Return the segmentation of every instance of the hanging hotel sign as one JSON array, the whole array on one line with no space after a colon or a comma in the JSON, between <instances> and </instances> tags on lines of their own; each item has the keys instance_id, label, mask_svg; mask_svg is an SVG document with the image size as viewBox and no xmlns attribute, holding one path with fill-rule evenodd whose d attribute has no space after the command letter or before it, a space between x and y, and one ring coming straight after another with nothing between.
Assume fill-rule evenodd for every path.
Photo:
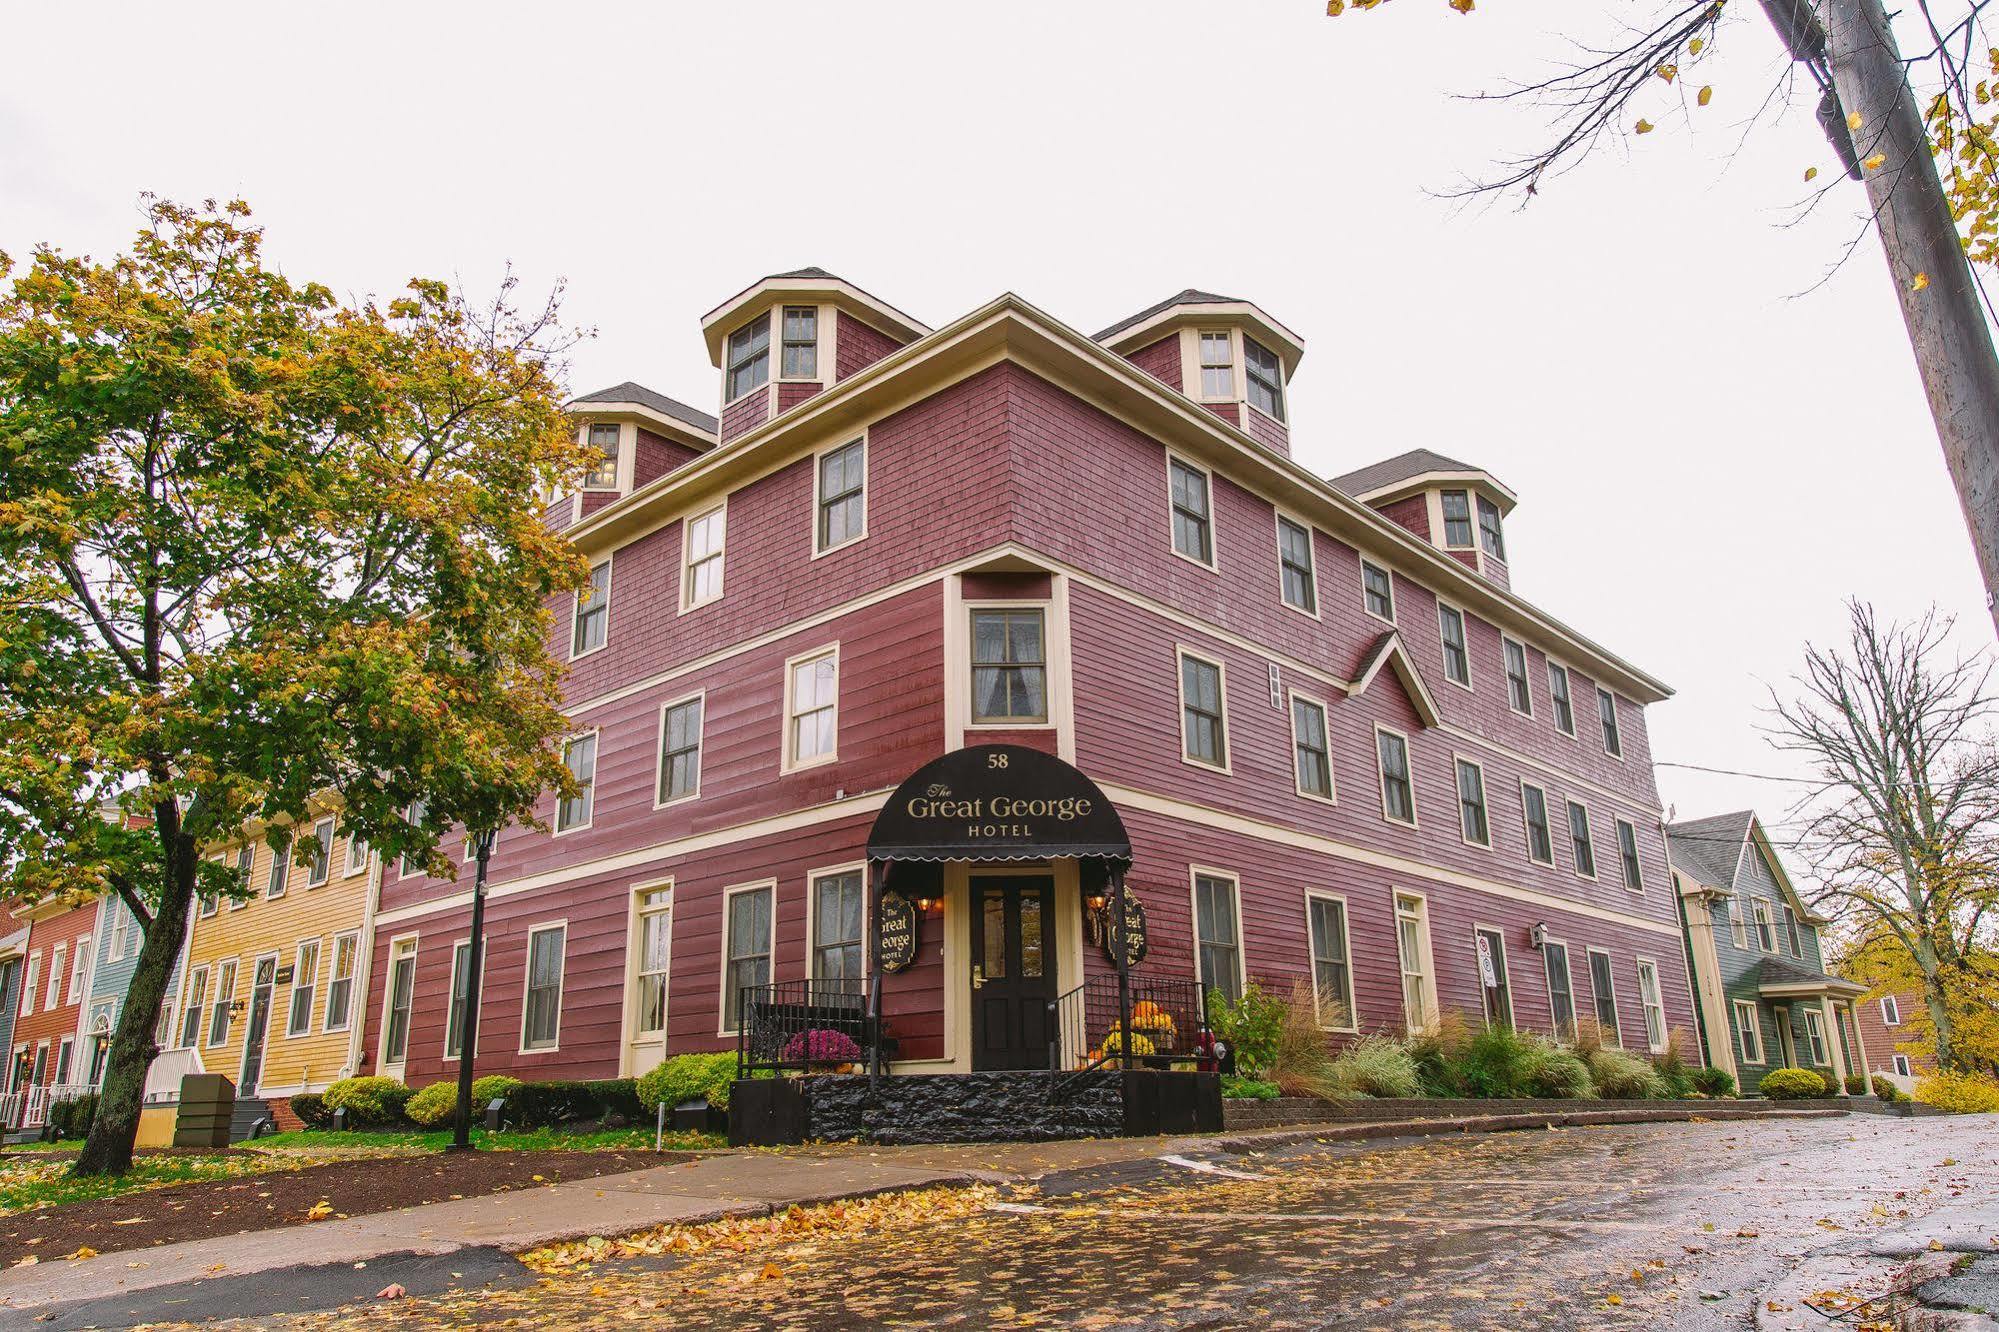
<instances>
[{"instance_id":1,"label":"hanging hotel sign","mask_svg":"<svg viewBox=\"0 0 1999 1332\"><path fill-rule=\"evenodd\" d=\"M1134 966L1143 961L1149 949L1148 919L1143 902L1128 882L1124 892L1124 919L1123 936L1127 966ZM1104 907L1103 950L1114 963L1118 936L1111 912L1116 908L1114 893Z\"/></svg>"},{"instance_id":2,"label":"hanging hotel sign","mask_svg":"<svg viewBox=\"0 0 1999 1332\"><path fill-rule=\"evenodd\" d=\"M867 845L871 860L991 861L1086 857L1129 863L1130 842L1113 805L1089 778L1054 755L1023 746L989 745L953 751L919 769L900 785L879 813Z\"/></svg>"},{"instance_id":3,"label":"hanging hotel sign","mask_svg":"<svg viewBox=\"0 0 1999 1332\"><path fill-rule=\"evenodd\" d=\"M899 973L912 965L917 955L919 914L913 903L899 892L889 891L882 896L878 917L880 967L886 973Z\"/></svg>"}]
</instances>

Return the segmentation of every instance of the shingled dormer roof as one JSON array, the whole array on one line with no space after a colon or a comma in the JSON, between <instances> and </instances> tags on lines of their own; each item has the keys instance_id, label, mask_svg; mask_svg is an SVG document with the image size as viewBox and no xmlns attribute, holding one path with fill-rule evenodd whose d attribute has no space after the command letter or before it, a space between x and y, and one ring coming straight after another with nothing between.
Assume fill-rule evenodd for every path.
<instances>
[{"instance_id":1,"label":"shingled dormer roof","mask_svg":"<svg viewBox=\"0 0 1999 1332\"><path fill-rule=\"evenodd\" d=\"M571 399L571 407L581 404L634 403L712 435L717 431L718 423L715 417L663 394L632 381L625 382Z\"/></svg>"},{"instance_id":2,"label":"shingled dormer roof","mask_svg":"<svg viewBox=\"0 0 1999 1332\"><path fill-rule=\"evenodd\" d=\"M1244 304L1241 298L1220 295L1189 288L1152 306L1138 312L1102 330L1093 336L1093 340L1103 342L1170 309L1181 306Z\"/></svg>"}]
</instances>

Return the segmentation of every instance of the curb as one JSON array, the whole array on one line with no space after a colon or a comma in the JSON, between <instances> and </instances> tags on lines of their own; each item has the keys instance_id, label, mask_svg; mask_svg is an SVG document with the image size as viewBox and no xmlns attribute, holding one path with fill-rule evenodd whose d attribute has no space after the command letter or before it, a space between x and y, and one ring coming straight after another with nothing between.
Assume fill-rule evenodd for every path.
<instances>
[{"instance_id":1,"label":"curb","mask_svg":"<svg viewBox=\"0 0 1999 1332\"><path fill-rule=\"evenodd\" d=\"M1817 1119L1842 1118L1849 1112L1839 1109L1807 1109L1780 1111L1727 1109L1706 1107L1700 1110L1670 1109L1561 1112L1549 1114L1476 1115L1417 1120L1390 1120L1321 1124L1188 1140L1214 1149L1239 1154L1304 1142L1361 1141L1373 1139L1650 1123L1707 1122L1773 1119Z\"/></svg>"}]
</instances>

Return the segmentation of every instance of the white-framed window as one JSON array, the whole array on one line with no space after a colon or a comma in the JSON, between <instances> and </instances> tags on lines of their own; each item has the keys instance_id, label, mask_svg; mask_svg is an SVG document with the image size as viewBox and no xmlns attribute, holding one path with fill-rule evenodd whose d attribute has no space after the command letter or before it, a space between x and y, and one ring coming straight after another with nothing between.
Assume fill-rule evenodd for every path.
<instances>
[{"instance_id":1,"label":"white-framed window","mask_svg":"<svg viewBox=\"0 0 1999 1332\"><path fill-rule=\"evenodd\" d=\"M471 979L471 943L468 939L456 941L453 947L451 979L443 1055L446 1060L454 1060L462 1057Z\"/></svg>"},{"instance_id":2,"label":"white-framed window","mask_svg":"<svg viewBox=\"0 0 1999 1332\"><path fill-rule=\"evenodd\" d=\"M1330 760L1325 707L1319 702L1294 693L1290 697L1295 783L1299 794L1329 801L1334 800L1334 783Z\"/></svg>"},{"instance_id":3,"label":"white-framed window","mask_svg":"<svg viewBox=\"0 0 1999 1332\"><path fill-rule=\"evenodd\" d=\"M1596 877L1593 844L1587 808L1580 802L1572 800L1567 802L1567 816L1570 832L1574 870L1577 875L1592 879Z\"/></svg>"},{"instance_id":4,"label":"white-framed window","mask_svg":"<svg viewBox=\"0 0 1999 1332\"><path fill-rule=\"evenodd\" d=\"M1417 817L1407 737L1399 732L1377 725L1377 751L1383 819L1413 826L1417 824Z\"/></svg>"},{"instance_id":5,"label":"white-framed window","mask_svg":"<svg viewBox=\"0 0 1999 1332\"><path fill-rule=\"evenodd\" d=\"M424 828L428 812L426 800L420 798L411 802L405 811L405 821L414 828ZM412 855L407 853L400 857L398 867L400 876L408 877L424 873L422 862Z\"/></svg>"},{"instance_id":6,"label":"white-framed window","mask_svg":"<svg viewBox=\"0 0 1999 1332\"><path fill-rule=\"evenodd\" d=\"M614 423L594 423L588 426L586 437L588 447L594 455L584 476L581 488L586 491L605 491L618 489L621 427Z\"/></svg>"},{"instance_id":7,"label":"white-framed window","mask_svg":"<svg viewBox=\"0 0 1999 1332\"><path fill-rule=\"evenodd\" d=\"M866 481L867 463L865 439L859 439L819 455L816 470L816 502L815 553L823 554L866 536Z\"/></svg>"},{"instance_id":8,"label":"white-framed window","mask_svg":"<svg viewBox=\"0 0 1999 1332\"><path fill-rule=\"evenodd\" d=\"M1830 1062L1821 1013L1815 1009L1808 1008L1804 1012L1810 1056L1814 1067L1828 1067Z\"/></svg>"},{"instance_id":9,"label":"white-framed window","mask_svg":"<svg viewBox=\"0 0 1999 1332\"><path fill-rule=\"evenodd\" d=\"M21 994L20 1016L30 1016L34 1011L42 957L38 949L30 953L26 966Z\"/></svg>"},{"instance_id":10,"label":"white-framed window","mask_svg":"<svg viewBox=\"0 0 1999 1332\"><path fill-rule=\"evenodd\" d=\"M1629 890L1642 892L1644 886L1634 824L1621 818L1614 821L1624 884Z\"/></svg>"},{"instance_id":11,"label":"white-framed window","mask_svg":"<svg viewBox=\"0 0 1999 1332\"><path fill-rule=\"evenodd\" d=\"M67 1002L72 1005L77 1004L87 986L95 956L92 950L92 935L86 934L79 938L71 962Z\"/></svg>"},{"instance_id":12,"label":"white-framed window","mask_svg":"<svg viewBox=\"0 0 1999 1332\"><path fill-rule=\"evenodd\" d=\"M743 989L766 985L770 982L774 924L774 883L759 883L725 890L725 925L723 943L723 979L722 1034L734 1034L740 1022Z\"/></svg>"},{"instance_id":13,"label":"white-framed window","mask_svg":"<svg viewBox=\"0 0 1999 1332\"><path fill-rule=\"evenodd\" d=\"M1504 562L1506 558L1500 512L1496 504L1483 496L1477 498L1477 508L1482 547L1487 555L1494 559Z\"/></svg>"},{"instance_id":14,"label":"white-framed window","mask_svg":"<svg viewBox=\"0 0 1999 1332\"><path fill-rule=\"evenodd\" d=\"M1913 1077L1913 1070L1911 1060L1907 1055L1898 1053L1893 1056L1893 1067L1896 1074L1903 1077Z\"/></svg>"},{"instance_id":15,"label":"white-framed window","mask_svg":"<svg viewBox=\"0 0 1999 1332\"><path fill-rule=\"evenodd\" d=\"M1198 334L1201 376L1201 393L1204 400L1232 400L1235 395L1232 334L1224 331L1203 331Z\"/></svg>"},{"instance_id":16,"label":"white-framed window","mask_svg":"<svg viewBox=\"0 0 1999 1332\"><path fill-rule=\"evenodd\" d=\"M218 967L214 998L210 1010L205 1045L212 1048L225 1044L229 1036L238 964L235 958L221 960Z\"/></svg>"},{"instance_id":17,"label":"white-framed window","mask_svg":"<svg viewBox=\"0 0 1999 1332\"><path fill-rule=\"evenodd\" d=\"M180 1048L194 1049L200 1037L206 1008L207 992L210 970L207 965L191 969L185 1008L182 1015L182 1023L177 1044Z\"/></svg>"},{"instance_id":18,"label":"white-framed window","mask_svg":"<svg viewBox=\"0 0 1999 1332\"><path fill-rule=\"evenodd\" d=\"M1316 584L1312 533L1309 528L1280 514L1276 518L1277 543L1280 573L1280 594L1284 604L1307 614L1316 615Z\"/></svg>"},{"instance_id":19,"label":"white-framed window","mask_svg":"<svg viewBox=\"0 0 1999 1332\"><path fill-rule=\"evenodd\" d=\"M1466 843L1489 848L1492 843L1487 807L1483 771L1480 764L1460 757L1455 762L1456 782L1460 812L1461 836Z\"/></svg>"},{"instance_id":20,"label":"white-framed window","mask_svg":"<svg viewBox=\"0 0 1999 1332\"><path fill-rule=\"evenodd\" d=\"M786 667L786 768L797 768L836 759L839 684L838 645L788 660Z\"/></svg>"},{"instance_id":21,"label":"white-framed window","mask_svg":"<svg viewBox=\"0 0 1999 1332\"><path fill-rule=\"evenodd\" d=\"M1517 640L1502 636L1502 642L1509 706L1514 712L1532 718L1533 710L1525 646Z\"/></svg>"},{"instance_id":22,"label":"white-framed window","mask_svg":"<svg viewBox=\"0 0 1999 1332\"><path fill-rule=\"evenodd\" d=\"M1442 659L1446 679L1469 690L1472 686L1465 619L1463 613L1455 607L1439 601L1438 608Z\"/></svg>"},{"instance_id":23,"label":"white-framed window","mask_svg":"<svg viewBox=\"0 0 1999 1332\"><path fill-rule=\"evenodd\" d=\"M1201 657L1183 649L1178 652L1183 748L1183 758L1188 762L1224 770L1228 769L1224 668L1222 663Z\"/></svg>"},{"instance_id":24,"label":"white-framed window","mask_svg":"<svg viewBox=\"0 0 1999 1332\"><path fill-rule=\"evenodd\" d=\"M725 400L732 402L768 383L770 371L770 315L767 311L730 334L726 349Z\"/></svg>"},{"instance_id":25,"label":"white-framed window","mask_svg":"<svg viewBox=\"0 0 1999 1332\"><path fill-rule=\"evenodd\" d=\"M1009 723L1039 725L1048 721L1047 668L1043 610L1037 607L980 607L970 610L972 678L972 718L975 724Z\"/></svg>"},{"instance_id":26,"label":"white-framed window","mask_svg":"<svg viewBox=\"0 0 1999 1332\"><path fill-rule=\"evenodd\" d=\"M418 944L418 937L411 936L392 940L387 980L385 985L382 1064L386 1066L402 1066L407 1054Z\"/></svg>"},{"instance_id":27,"label":"white-framed window","mask_svg":"<svg viewBox=\"0 0 1999 1332\"><path fill-rule=\"evenodd\" d=\"M267 900L283 897L287 889L292 860L292 834L286 830L272 848L264 895Z\"/></svg>"},{"instance_id":28,"label":"white-framed window","mask_svg":"<svg viewBox=\"0 0 1999 1332\"><path fill-rule=\"evenodd\" d=\"M1736 949L1746 950L1749 945L1747 929L1740 898L1731 896L1728 900L1727 909L1733 945Z\"/></svg>"},{"instance_id":29,"label":"white-framed window","mask_svg":"<svg viewBox=\"0 0 1999 1332\"><path fill-rule=\"evenodd\" d=\"M1411 1035L1430 1028L1436 1017L1431 976L1426 901L1416 894L1396 893L1394 899L1397 931L1398 961L1401 977L1405 1027Z\"/></svg>"},{"instance_id":30,"label":"white-framed window","mask_svg":"<svg viewBox=\"0 0 1999 1332\"><path fill-rule=\"evenodd\" d=\"M321 946L318 938L298 942L295 949L293 973L286 1027L287 1037L306 1036L310 1031L316 996Z\"/></svg>"},{"instance_id":31,"label":"white-framed window","mask_svg":"<svg viewBox=\"0 0 1999 1332\"><path fill-rule=\"evenodd\" d=\"M1244 984L1238 906L1238 883L1233 877L1215 872L1197 870L1193 876L1193 897L1199 978L1204 990L1218 991L1232 1001L1241 996Z\"/></svg>"},{"instance_id":32,"label":"white-framed window","mask_svg":"<svg viewBox=\"0 0 1999 1332\"><path fill-rule=\"evenodd\" d=\"M328 1033L348 1030L351 1022L352 1004L358 957L358 933L350 931L336 935L333 940L332 965L328 982L322 1030Z\"/></svg>"},{"instance_id":33,"label":"white-framed window","mask_svg":"<svg viewBox=\"0 0 1999 1332\"><path fill-rule=\"evenodd\" d=\"M1791 956L1802 957L1798 917L1793 907L1787 901L1783 906L1785 931Z\"/></svg>"},{"instance_id":34,"label":"white-framed window","mask_svg":"<svg viewBox=\"0 0 1999 1332\"><path fill-rule=\"evenodd\" d=\"M1312 953L1315 1006L1321 1025L1335 1030L1354 1031L1358 1029L1353 982L1350 942L1346 900L1338 895L1308 891L1306 898L1308 937Z\"/></svg>"},{"instance_id":35,"label":"white-framed window","mask_svg":"<svg viewBox=\"0 0 1999 1332\"><path fill-rule=\"evenodd\" d=\"M1531 861L1546 865L1554 864L1546 791L1537 785L1521 781L1523 818L1528 856Z\"/></svg>"},{"instance_id":36,"label":"white-framed window","mask_svg":"<svg viewBox=\"0 0 1999 1332\"><path fill-rule=\"evenodd\" d=\"M858 993L864 976L864 923L865 879L862 869L855 867L815 874L810 878L811 904L811 977L814 981L840 986Z\"/></svg>"},{"instance_id":37,"label":"white-framed window","mask_svg":"<svg viewBox=\"0 0 1999 1332\"><path fill-rule=\"evenodd\" d=\"M1732 1004L1735 1022L1739 1056L1744 1064L1760 1065L1764 1062L1758 1005L1752 1001L1734 1000Z\"/></svg>"},{"instance_id":38,"label":"white-framed window","mask_svg":"<svg viewBox=\"0 0 1999 1332\"><path fill-rule=\"evenodd\" d=\"M1395 612L1393 582L1392 576L1387 569L1363 558L1360 563L1363 594L1363 605L1368 614L1391 624L1395 622Z\"/></svg>"},{"instance_id":39,"label":"white-framed window","mask_svg":"<svg viewBox=\"0 0 1999 1332\"><path fill-rule=\"evenodd\" d=\"M1474 929L1475 961L1481 993L1483 1015L1487 1025L1511 1027L1514 1023L1504 937L1497 928L1479 926Z\"/></svg>"},{"instance_id":40,"label":"white-framed window","mask_svg":"<svg viewBox=\"0 0 1999 1332\"><path fill-rule=\"evenodd\" d=\"M1891 1027L1900 1025L1902 1021L1898 997L1894 995L1882 996L1880 1003L1880 1007L1884 1024Z\"/></svg>"},{"instance_id":41,"label":"white-framed window","mask_svg":"<svg viewBox=\"0 0 1999 1332\"><path fill-rule=\"evenodd\" d=\"M1751 904L1758 947L1765 952L1772 953L1776 952L1776 941L1772 916L1768 903L1760 899L1754 899Z\"/></svg>"},{"instance_id":42,"label":"white-framed window","mask_svg":"<svg viewBox=\"0 0 1999 1332\"><path fill-rule=\"evenodd\" d=\"M785 306L782 313L781 339L782 343L781 374L784 379L816 381L819 374L817 354L817 306Z\"/></svg>"},{"instance_id":43,"label":"white-framed window","mask_svg":"<svg viewBox=\"0 0 1999 1332\"><path fill-rule=\"evenodd\" d=\"M140 933L137 927L137 919L122 899L114 899L109 906L112 918L111 931L108 939L109 961L117 962L138 951Z\"/></svg>"},{"instance_id":44,"label":"white-framed window","mask_svg":"<svg viewBox=\"0 0 1999 1332\"><path fill-rule=\"evenodd\" d=\"M559 1048L560 1017L565 965L566 923L553 923L530 928L528 939L521 1044L521 1053L552 1050Z\"/></svg>"},{"instance_id":45,"label":"white-framed window","mask_svg":"<svg viewBox=\"0 0 1999 1332\"><path fill-rule=\"evenodd\" d=\"M1605 753L1610 756L1622 758L1621 738L1615 696L1599 686L1597 690L1598 705Z\"/></svg>"},{"instance_id":46,"label":"white-framed window","mask_svg":"<svg viewBox=\"0 0 1999 1332\"><path fill-rule=\"evenodd\" d=\"M656 1035L664 1032L666 1023L671 939L672 886L664 885L639 890L636 897L636 987L634 1029L637 1035Z\"/></svg>"},{"instance_id":47,"label":"white-framed window","mask_svg":"<svg viewBox=\"0 0 1999 1332\"><path fill-rule=\"evenodd\" d=\"M718 505L686 521L683 534L682 610L689 610L716 600L722 596L726 537L726 504Z\"/></svg>"},{"instance_id":48,"label":"white-framed window","mask_svg":"<svg viewBox=\"0 0 1999 1332\"><path fill-rule=\"evenodd\" d=\"M1636 964L1637 976L1649 1050L1656 1053L1665 1050L1667 1042L1667 1029L1656 963L1650 959L1638 958Z\"/></svg>"},{"instance_id":49,"label":"white-framed window","mask_svg":"<svg viewBox=\"0 0 1999 1332\"><path fill-rule=\"evenodd\" d=\"M1210 473L1169 455L1168 462L1171 517L1171 541L1174 552L1182 557L1211 568L1215 567Z\"/></svg>"},{"instance_id":50,"label":"white-framed window","mask_svg":"<svg viewBox=\"0 0 1999 1332\"><path fill-rule=\"evenodd\" d=\"M1590 947L1586 951L1592 986L1592 1000L1597 1023L1604 1040L1610 1044L1622 1046L1621 1026L1614 984L1614 975L1610 956L1607 951Z\"/></svg>"},{"instance_id":51,"label":"white-framed window","mask_svg":"<svg viewBox=\"0 0 1999 1332\"><path fill-rule=\"evenodd\" d=\"M335 824L333 818L327 817L316 821L313 828L313 840L312 857L307 869L306 886L310 888L324 885L330 876Z\"/></svg>"},{"instance_id":52,"label":"white-framed window","mask_svg":"<svg viewBox=\"0 0 1999 1332\"><path fill-rule=\"evenodd\" d=\"M254 859L255 847L253 843L246 843L237 851L236 868L247 894L251 884L251 873ZM230 910L238 910L246 908L249 904L247 895L231 898Z\"/></svg>"},{"instance_id":53,"label":"white-framed window","mask_svg":"<svg viewBox=\"0 0 1999 1332\"><path fill-rule=\"evenodd\" d=\"M593 731L565 740L562 749L562 759L578 786L578 794L559 798L555 822L555 832L561 833L589 827L593 819L594 801L594 779L599 733Z\"/></svg>"},{"instance_id":54,"label":"white-framed window","mask_svg":"<svg viewBox=\"0 0 1999 1332\"><path fill-rule=\"evenodd\" d=\"M1550 1004L1552 1030L1557 1040L1573 1040L1576 1035L1576 1017L1568 951L1565 943L1549 940L1544 942L1542 952Z\"/></svg>"},{"instance_id":55,"label":"white-framed window","mask_svg":"<svg viewBox=\"0 0 1999 1332\"><path fill-rule=\"evenodd\" d=\"M50 952L50 967L46 991L44 998L44 1010L60 1007L64 967L68 951L68 943L57 943L52 946Z\"/></svg>"},{"instance_id":56,"label":"white-framed window","mask_svg":"<svg viewBox=\"0 0 1999 1332\"><path fill-rule=\"evenodd\" d=\"M606 644L611 586L612 560L606 559L592 566L588 585L575 593L573 607L571 658L577 658L602 648Z\"/></svg>"},{"instance_id":57,"label":"white-framed window","mask_svg":"<svg viewBox=\"0 0 1999 1332\"><path fill-rule=\"evenodd\" d=\"M176 997L171 993L163 997L154 1035L155 1043L162 1051L176 1047L178 1010Z\"/></svg>"},{"instance_id":58,"label":"white-framed window","mask_svg":"<svg viewBox=\"0 0 1999 1332\"><path fill-rule=\"evenodd\" d=\"M1276 353L1246 336L1243 338L1247 404L1280 422L1285 419L1283 374L1282 363Z\"/></svg>"},{"instance_id":59,"label":"white-framed window","mask_svg":"<svg viewBox=\"0 0 1999 1332\"><path fill-rule=\"evenodd\" d=\"M1474 540L1469 491L1452 489L1440 492L1440 500L1444 529L1444 545L1451 549L1472 549Z\"/></svg>"},{"instance_id":60,"label":"white-framed window","mask_svg":"<svg viewBox=\"0 0 1999 1332\"><path fill-rule=\"evenodd\" d=\"M1575 733L1569 674L1565 667L1551 660L1547 662L1554 725L1559 732L1566 736L1573 737Z\"/></svg>"},{"instance_id":61,"label":"white-framed window","mask_svg":"<svg viewBox=\"0 0 1999 1332\"><path fill-rule=\"evenodd\" d=\"M363 873L367 870L370 853L370 849L357 830L350 826L344 840L343 861L344 875L350 877Z\"/></svg>"},{"instance_id":62,"label":"white-framed window","mask_svg":"<svg viewBox=\"0 0 1999 1332\"><path fill-rule=\"evenodd\" d=\"M661 806L698 797L700 789L705 693L664 704L661 711L656 803Z\"/></svg>"}]
</instances>

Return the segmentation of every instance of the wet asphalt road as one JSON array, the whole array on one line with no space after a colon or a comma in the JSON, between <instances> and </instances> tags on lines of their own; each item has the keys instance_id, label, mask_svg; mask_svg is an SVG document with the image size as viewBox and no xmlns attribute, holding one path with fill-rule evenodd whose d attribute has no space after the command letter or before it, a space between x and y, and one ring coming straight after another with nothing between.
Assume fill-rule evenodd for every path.
<instances>
[{"instance_id":1,"label":"wet asphalt road","mask_svg":"<svg viewBox=\"0 0 1999 1332\"><path fill-rule=\"evenodd\" d=\"M221 1320L259 1327L665 1326L695 1328L1028 1327L1123 1328L1748 1328L1762 1294L1806 1254L1857 1233L1999 1194L1999 1117L1905 1120L1855 1114L1838 1119L1608 1127L1343 1145L1303 1144L1263 1154L1150 1159L1043 1178L1038 1188L1004 1190L996 1207L965 1218L695 1257L618 1260L544 1279L489 1253L397 1260L364 1273L304 1267L258 1280L155 1291L140 1308L71 1308L40 1327ZM409 1288L401 1301L365 1301L390 1278Z\"/></svg>"}]
</instances>

